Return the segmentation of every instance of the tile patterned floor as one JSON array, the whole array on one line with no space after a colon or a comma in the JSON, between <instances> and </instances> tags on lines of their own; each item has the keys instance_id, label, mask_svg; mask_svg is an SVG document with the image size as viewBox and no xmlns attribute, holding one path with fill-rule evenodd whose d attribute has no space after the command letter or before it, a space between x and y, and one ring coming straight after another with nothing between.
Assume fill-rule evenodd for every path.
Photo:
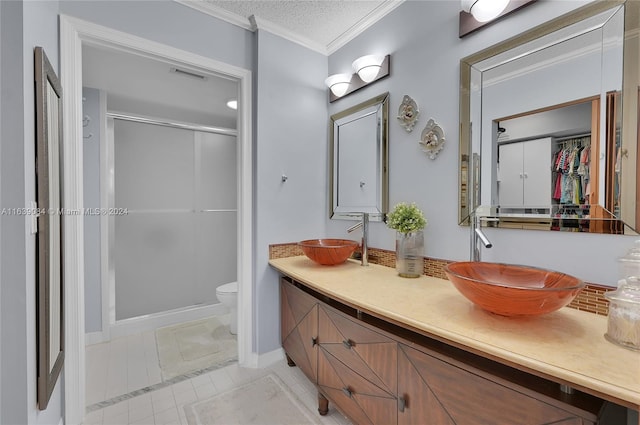
<instances>
[{"instance_id":1,"label":"tile patterned floor","mask_svg":"<svg viewBox=\"0 0 640 425\"><path fill-rule=\"evenodd\" d=\"M284 359L271 367L260 369L247 369L234 364L167 386L127 399L104 408L87 413L83 425L131 425L135 424L154 425L187 425L184 406L199 400L203 400L251 381L272 372L279 376L283 381L308 409L316 415L319 425L350 425L350 422L331 406L328 415L324 416L317 415L317 393L315 388L297 367L289 367ZM278 425L267 421L264 425Z\"/></svg>"},{"instance_id":2,"label":"tile patterned floor","mask_svg":"<svg viewBox=\"0 0 640 425\"><path fill-rule=\"evenodd\" d=\"M241 368L236 362L223 367L217 367L183 375L162 383L154 331L114 339L107 343L86 346L86 393L87 411L83 425L127 425L131 424L160 425L187 425L184 406L232 389L270 373L275 373L318 418L318 425L347 425L351 423L330 405L329 415L323 417L317 414L317 391L298 367L289 367L284 359L269 367L260 369Z\"/></svg>"}]
</instances>

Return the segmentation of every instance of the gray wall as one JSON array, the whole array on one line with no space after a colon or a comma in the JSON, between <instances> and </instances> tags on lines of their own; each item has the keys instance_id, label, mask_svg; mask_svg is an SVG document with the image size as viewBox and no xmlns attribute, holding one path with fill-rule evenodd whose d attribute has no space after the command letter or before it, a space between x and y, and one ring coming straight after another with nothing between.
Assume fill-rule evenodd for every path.
<instances>
[{"instance_id":1,"label":"gray wall","mask_svg":"<svg viewBox=\"0 0 640 425\"><path fill-rule=\"evenodd\" d=\"M105 0L88 1L62 0L60 4L60 13L93 22L111 28L214 59L243 68L251 69L253 34L248 31L169 0L131 1Z\"/></svg>"},{"instance_id":2,"label":"gray wall","mask_svg":"<svg viewBox=\"0 0 640 425\"><path fill-rule=\"evenodd\" d=\"M0 2L2 25L0 38L2 59L1 88L2 117L0 155L0 203L2 208L22 208L35 198L35 144L34 71L33 50L36 45L43 47L54 69L59 75L58 56L58 1L31 1L27 2ZM0 355L2 370L0 424L57 424L61 416L63 383L61 378L54 390L48 409L41 412L36 408L36 372L35 237L29 234L29 220L24 216L1 215L0 219L1 245L1 275L0 338L3 342Z\"/></svg>"},{"instance_id":3,"label":"gray wall","mask_svg":"<svg viewBox=\"0 0 640 425\"><path fill-rule=\"evenodd\" d=\"M102 111L100 100L101 94L99 90L91 88L83 88L83 117L87 116L91 119L83 129L83 185L84 208L100 208L100 150L101 136L100 127L103 122L103 114L107 111ZM84 253L85 265L84 269L85 309L85 333L102 331L102 304L100 223L102 218L98 215L85 215L84 220Z\"/></svg>"},{"instance_id":4,"label":"gray wall","mask_svg":"<svg viewBox=\"0 0 640 425\"><path fill-rule=\"evenodd\" d=\"M390 207L401 201L415 201L424 211L429 222L425 232L425 254L430 257L453 260L469 259L468 228L458 226L458 184L456 171L458 167L458 138L459 60L464 57L587 3L583 1L538 2L476 33L462 39L457 36L459 1L408 1L329 57L329 74L348 71L352 61L359 56L372 53L391 54L391 76L330 105L328 110L332 114L385 91L390 91ZM486 232L493 243L493 249L483 251L483 260L519 263L552 268L573 274L588 281L611 285L617 282L617 259L631 246L635 237L501 229L490 229ZM435 161L420 152L417 142L421 132L430 116L440 124L446 135L445 146ZM412 96L419 105L421 117L413 132L409 134L395 122L395 115L404 94ZM370 236L372 246L394 250L394 232L379 223L372 223ZM327 220L329 233L341 233L348 223Z\"/></svg>"},{"instance_id":5,"label":"gray wall","mask_svg":"<svg viewBox=\"0 0 640 425\"><path fill-rule=\"evenodd\" d=\"M257 36L256 59L256 79L254 111L256 115L254 160L256 161L254 198L255 220L255 281L256 345L258 353L265 353L280 347L279 330L279 292L276 272L268 266L268 245L273 244L329 236L325 230L325 217L327 213L327 113L326 109L327 95L323 82L327 74L327 57L259 29ZM284 184L281 180L282 173L289 178Z\"/></svg>"}]
</instances>

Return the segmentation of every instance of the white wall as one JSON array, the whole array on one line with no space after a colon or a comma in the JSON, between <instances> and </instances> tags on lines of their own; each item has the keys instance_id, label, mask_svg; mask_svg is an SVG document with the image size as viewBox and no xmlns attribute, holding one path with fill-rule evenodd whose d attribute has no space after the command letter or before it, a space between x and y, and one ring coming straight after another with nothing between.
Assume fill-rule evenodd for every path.
<instances>
[{"instance_id":1,"label":"white wall","mask_svg":"<svg viewBox=\"0 0 640 425\"><path fill-rule=\"evenodd\" d=\"M255 289L254 293L256 320L255 326L257 337L256 345L258 353L267 353L280 347L279 324L279 291L276 272L268 266L268 245L327 236L324 218L327 214L327 113L326 109L327 95L323 82L327 74L327 61L326 57L262 30L258 30L256 52L256 100L255 108L256 124L254 128L255 142L255 221L256 225L255 242ZM283 183L281 177L284 173L289 179Z\"/></svg>"},{"instance_id":2,"label":"white wall","mask_svg":"<svg viewBox=\"0 0 640 425\"><path fill-rule=\"evenodd\" d=\"M332 114L386 91L390 91L390 207L401 201L416 202L424 211L429 221L425 234L425 254L430 257L452 260L466 260L469 254L468 227L458 226L458 189L459 63L460 59L587 3L587 1L560 1L538 2L463 39L457 38L459 1L408 1L329 57L329 74L348 71L353 60L364 54L391 54L391 76L330 105L328 113ZM483 260L521 263L551 268L570 273L591 282L614 285L617 280L617 260L632 244L635 237L500 229L488 229L487 234L493 243L493 248L482 252ZM430 116L440 124L446 135L445 147L434 161L420 152L417 142L421 132ZM414 131L409 134L394 120L403 94L411 95L418 104L421 115ZM382 224L373 222L370 232L371 246L394 250L394 233ZM326 220L329 233L342 233L349 223Z\"/></svg>"}]
</instances>

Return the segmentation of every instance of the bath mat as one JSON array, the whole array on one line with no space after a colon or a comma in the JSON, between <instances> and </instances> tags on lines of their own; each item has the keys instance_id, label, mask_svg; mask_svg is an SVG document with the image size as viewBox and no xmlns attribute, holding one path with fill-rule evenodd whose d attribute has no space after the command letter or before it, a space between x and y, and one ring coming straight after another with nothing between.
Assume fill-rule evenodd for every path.
<instances>
[{"instance_id":1,"label":"bath mat","mask_svg":"<svg viewBox=\"0 0 640 425\"><path fill-rule=\"evenodd\" d=\"M318 423L318 419L314 418L313 414L290 390L275 374L269 374L254 381L203 401L199 401L184 407L188 425L314 425Z\"/></svg>"},{"instance_id":2,"label":"bath mat","mask_svg":"<svg viewBox=\"0 0 640 425\"><path fill-rule=\"evenodd\" d=\"M220 316L209 318L162 328L156 330L156 338L158 350L158 354L162 376L165 381L174 377L214 366L218 364L222 366L237 359L237 340L235 335L230 334L228 324L223 323Z\"/></svg>"}]
</instances>

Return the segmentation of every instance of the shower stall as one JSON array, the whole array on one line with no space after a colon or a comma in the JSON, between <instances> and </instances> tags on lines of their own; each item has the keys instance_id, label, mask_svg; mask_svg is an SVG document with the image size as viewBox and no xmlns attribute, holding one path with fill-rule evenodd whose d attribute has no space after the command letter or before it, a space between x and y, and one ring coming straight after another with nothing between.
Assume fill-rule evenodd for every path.
<instances>
[{"instance_id":1,"label":"shower stall","mask_svg":"<svg viewBox=\"0 0 640 425\"><path fill-rule=\"evenodd\" d=\"M110 165L109 170L109 251L108 256L110 301L109 312L112 329L130 322L155 321L161 325L205 316L207 309L217 305L216 286L237 280L237 148L235 131L175 123L162 122L112 113L107 115Z\"/></svg>"}]
</instances>

